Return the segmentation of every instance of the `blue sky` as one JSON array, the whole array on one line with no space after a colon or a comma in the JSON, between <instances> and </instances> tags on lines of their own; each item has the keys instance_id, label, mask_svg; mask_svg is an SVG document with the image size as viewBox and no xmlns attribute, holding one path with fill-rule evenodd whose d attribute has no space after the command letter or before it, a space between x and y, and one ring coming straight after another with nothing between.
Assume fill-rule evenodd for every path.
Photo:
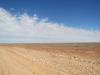
<instances>
[{"instance_id":1,"label":"blue sky","mask_svg":"<svg viewBox=\"0 0 100 75\"><path fill-rule=\"evenodd\" d=\"M35 13L40 17L48 17L51 22L63 23L68 26L71 26L80 28L91 29L91 30L94 29L96 30L97 28L99 31L100 27L100 0L0 0L0 6L12 12L13 13L19 14L17 13L20 12L20 13L24 11L26 11L29 15L33 15ZM12 9L13 7L13 11Z\"/></svg>"},{"instance_id":2,"label":"blue sky","mask_svg":"<svg viewBox=\"0 0 100 75\"><path fill-rule=\"evenodd\" d=\"M100 0L0 0L0 43L13 43L26 42L30 43L37 42L43 42L41 43L48 42L65 42L63 43L70 42L100 42L100 4Z\"/></svg>"}]
</instances>

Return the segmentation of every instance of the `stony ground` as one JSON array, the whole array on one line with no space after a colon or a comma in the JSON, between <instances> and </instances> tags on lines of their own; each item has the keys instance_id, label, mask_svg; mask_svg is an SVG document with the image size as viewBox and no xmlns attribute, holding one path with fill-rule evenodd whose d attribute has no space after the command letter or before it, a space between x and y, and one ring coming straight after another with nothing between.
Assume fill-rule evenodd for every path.
<instances>
[{"instance_id":1,"label":"stony ground","mask_svg":"<svg viewBox=\"0 0 100 75\"><path fill-rule=\"evenodd\" d=\"M13 44L15 45L1 45L0 48L0 75L100 75L100 43L94 44L39 44L19 45Z\"/></svg>"}]
</instances>

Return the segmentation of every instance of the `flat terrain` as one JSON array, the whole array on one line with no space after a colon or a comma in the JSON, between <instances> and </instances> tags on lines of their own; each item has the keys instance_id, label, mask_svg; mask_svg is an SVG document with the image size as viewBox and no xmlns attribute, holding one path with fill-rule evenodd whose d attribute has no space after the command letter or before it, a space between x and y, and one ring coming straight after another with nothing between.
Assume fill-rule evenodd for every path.
<instances>
[{"instance_id":1,"label":"flat terrain","mask_svg":"<svg viewBox=\"0 0 100 75\"><path fill-rule=\"evenodd\" d=\"M79 43L77 44L20 44L6 45L0 45L0 75L100 75L100 43L85 43L83 44Z\"/></svg>"}]
</instances>

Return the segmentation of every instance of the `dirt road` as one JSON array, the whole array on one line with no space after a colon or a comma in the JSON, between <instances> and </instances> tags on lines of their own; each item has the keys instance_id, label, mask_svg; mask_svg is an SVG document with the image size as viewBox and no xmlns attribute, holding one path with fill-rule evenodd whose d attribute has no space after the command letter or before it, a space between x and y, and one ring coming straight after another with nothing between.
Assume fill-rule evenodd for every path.
<instances>
[{"instance_id":1,"label":"dirt road","mask_svg":"<svg viewBox=\"0 0 100 75\"><path fill-rule=\"evenodd\" d=\"M58 47L56 46L51 48L51 47L39 46L39 48L35 48L36 46L32 48L30 48L26 46L10 46L6 45L8 46L0 46L0 75L100 75L100 54L99 48L95 49L95 52L92 47L93 50L88 50L82 53L82 52L77 50L80 48L75 48L76 46L71 48L65 47L60 48L59 46L59 49L59 50L61 49L62 51L54 51L52 50L58 49ZM46 50L48 49L53 49L50 51ZM41 49L47 49L45 50L39 50ZM73 49L72 51L69 49ZM65 51L62 50L65 49Z\"/></svg>"}]
</instances>

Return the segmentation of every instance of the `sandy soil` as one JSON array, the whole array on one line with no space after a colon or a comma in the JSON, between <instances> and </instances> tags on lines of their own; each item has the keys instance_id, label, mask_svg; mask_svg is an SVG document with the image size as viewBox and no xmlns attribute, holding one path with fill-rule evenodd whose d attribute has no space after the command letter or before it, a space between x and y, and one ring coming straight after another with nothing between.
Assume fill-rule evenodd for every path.
<instances>
[{"instance_id":1,"label":"sandy soil","mask_svg":"<svg viewBox=\"0 0 100 75\"><path fill-rule=\"evenodd\" d=\"M1 45L0 48L0 75L100 75L100 43L96 43L98 44L39 44L19 45L13 44L15 45Z\"/></svg>"}]
</instances>

